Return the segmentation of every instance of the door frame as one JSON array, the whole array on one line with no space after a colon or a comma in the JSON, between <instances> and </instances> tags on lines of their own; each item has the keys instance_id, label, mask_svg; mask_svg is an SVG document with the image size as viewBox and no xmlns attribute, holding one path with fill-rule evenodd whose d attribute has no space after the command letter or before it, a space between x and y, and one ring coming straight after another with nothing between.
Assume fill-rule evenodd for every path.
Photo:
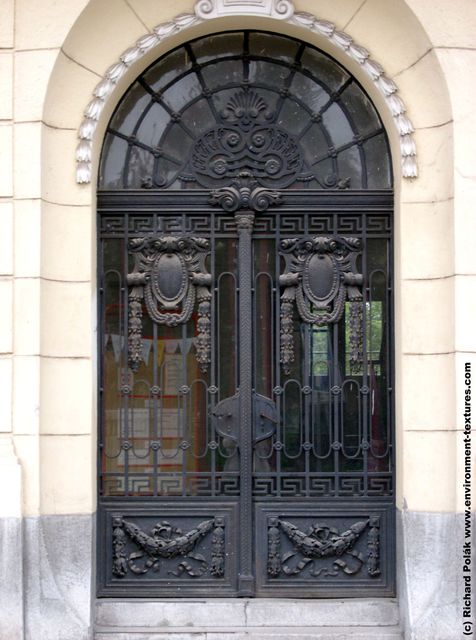
<instances>
[{"instance_id":1,"label":"door frame","mask_svg":"<svg viewBox=\"0 0 476 640\"><path fill-rule=\"evenodd\" d=\"M136 585L132 591L125 585L111 585L107 575L107 568L103 556L110 553L110 542L113 529L113 520L119 512L135 512L142 507L147 513L160 503L164 509L175 511L181 503L200 513L207 498L195 499L173 499L156 497L152 499L106 499L100 497L98 507L99 529L106 533L107 545L103 538L98 546L98 563L97 584L99 597L117 596L124 593L129 597L158 597L162 590L146 584ZM194 190L190 192L154 191L137 190L132 192L102 191L98 193L98 225L102 216L120 216L122 212L137 215L156 212L159 207L161 212L186 211L193 215L210 209L208 190ZM391 217L393 209L393 191L308 191L291 189L282 192L282 202L279 207L279 213L311 210L315 213L385 212ZM339 589L326 591L322 596L332 597L395 596L395 536L385 534L383 542L386 548L385 569L386 585L379 584L378 588L356 582L356 588L348 590L344 596ZM251 575L243 574L236 591L231 584L225 583L220 593L210 593L209 586L205 581L202 586L197 585L193 593L197 595L206 593L207 597L246 596L256 595L263 596L289 597L289 590L280 588L274 589L263 588L255 594ZM368 499L363 501L373 511L378 511L385 520L385 530L394 531L395 495L383 501ZM240 542L233 532L227 540L229 554L235 567L238 559L232 547ZM335 510L331 499L325 499L316 506L328 514ZM230 503L217 501L214 505L218 511L225 509L222 515L231 507ZM305 584L295 592L295 597L308 597ZM253 532L250 540L245 541L251 553L255 541ZM394 379L394 357L391 357L390 374ZM250 517L254 518L252 497L250 492ZM394 352L393 333L391 332L390 354ZM257 567L262 566L263 559L256 557ZM351 512L355 512L355 505L346 503ZM249 447L250 457L247 464L252 464L252 451ZM299 504L295 504L295 513L299 515ZM392 436L392 450L394 451L394 430ZM252 552L248 559L253 567ZM261 539L260 547L264 548L265 540ZM363 505L355 513L362 514ZM393 308L389 308L390 317L393 317ZM100 460L98 456L98 472L100 475ZM342 500L342 509L347 506ZM235 523L239 516L234 514ZM177 207L177 197L181 203ZM99 353L103 346L99 343ZM249 362L243 370L250 367ZM242 215L251 215L245 211ZM389 262L393 264L393 255ZM248 429L248 439L251 433Z\"/></svg>"}]
</instances>

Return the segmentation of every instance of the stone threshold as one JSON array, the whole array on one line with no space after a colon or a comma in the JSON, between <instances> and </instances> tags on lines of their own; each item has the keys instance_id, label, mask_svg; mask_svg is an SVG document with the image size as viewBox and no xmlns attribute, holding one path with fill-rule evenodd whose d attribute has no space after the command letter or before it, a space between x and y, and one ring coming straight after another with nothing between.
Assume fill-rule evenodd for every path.
<instances>
[{"instance_id":1,"label":"stone threshold","mask_svg":"<svg viewBox=\"0 0 476 640\"><path fill-rule=\"evenodd\" d=\"M217 628L211 630L203 628L145 629L123 630L119 631L111 629L107 630L97 629L94 636L94 640L403 640L402 630L399 626L379 627L349 627L328 627L249 627L245 629Z\"/></svg>"},{"instance_id":2,"label":"stone threshold","mask_svg":"<svg viewBox=\"0 0 476 640\"><path fill-rule=\"evenodd\" d=\"M299 629L300 634L307 627L314 634L316 629L335 628L354 628L377 629L381 631L388 627L393 627L392 632L399 627L399 612L397 599L330 599L314 600L290 599L192 599L155 601L138 599L113 599L95 600L95 629L97 634L109 635L113 633L137 634L152 633L183 634L185 630L189 633L200 634L239 632L254 633L257 628L262 634L281 629Z\"/></svg>"}]
</instances>

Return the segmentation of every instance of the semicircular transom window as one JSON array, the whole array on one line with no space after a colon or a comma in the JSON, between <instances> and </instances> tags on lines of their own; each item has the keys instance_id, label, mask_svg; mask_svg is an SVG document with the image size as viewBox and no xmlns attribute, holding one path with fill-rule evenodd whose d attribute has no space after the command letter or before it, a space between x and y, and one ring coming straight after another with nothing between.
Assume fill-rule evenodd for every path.
<instances>
[{"instance_id":1,"label":"semicircular transom window","mask_svg":"<svg viewBox=\"0 0 476 640\"><path fill-rule=\"evenodd\" d=\"M103 189L163 189L218 188L230 184L234 179L250 176L261 186L269 188L330 189L387 189L393 185L388 141L380 118L364 90L346 70L326 54L293 38L255 31L239 31L203 37L171 51L148 68L130 88L118 106L109 124L101 161L99 187Z\"/></svg>"}]
</instances>

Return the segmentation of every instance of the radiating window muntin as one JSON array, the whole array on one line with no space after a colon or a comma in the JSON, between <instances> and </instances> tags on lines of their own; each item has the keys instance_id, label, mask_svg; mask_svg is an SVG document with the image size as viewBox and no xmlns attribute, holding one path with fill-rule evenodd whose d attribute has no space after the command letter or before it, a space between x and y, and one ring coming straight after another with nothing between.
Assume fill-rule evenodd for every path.
<instances>
[{"instance_id":1,"label":"radiating window muntin","mask_svg":"<svg viewBox=\"0 0 476 640\"><path fill-rule=\"evenodd\" d=\"M145 71L131 87L117 108L108 128L101 161L99 184L100 189L181 189L218 187L233 174L234 167L222 168L230 159L223 147L218 148L214 166L199 174L191 164L199 146L211 132L233 131L233 120L230 116L229 105L244 90L261 101L251 128L272 131L271 145L284 132L296 143L302 163L301 170L288 180L278 171L269 173L269 184L280 188L321 189L384 189L393 186L388 141L378 114L360 85L334 60L319 50L289 37L255 31L241 31L208 36L186 44L167 54ZM249 158L240 168L249 166ZM217 166L222 173L214 172Z\"/></svg>"}]
</instances>

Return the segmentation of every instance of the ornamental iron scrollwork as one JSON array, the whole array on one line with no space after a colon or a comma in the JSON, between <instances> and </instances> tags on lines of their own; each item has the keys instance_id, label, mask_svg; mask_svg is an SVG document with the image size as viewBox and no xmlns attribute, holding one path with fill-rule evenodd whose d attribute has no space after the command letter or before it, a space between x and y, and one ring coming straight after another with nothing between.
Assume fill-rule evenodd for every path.
<instances>
[{"instance_id":1,"label":"ornamental iron scrollwork","mask_svg":"<svg viewBox=\"0 0 476 640\"><path fill-rule=\"evenodd\" d=\"M312 175L303 171L304 163L299 142L283 129L274 123L276 115L269 107L266 101L255 92L245 87L230 98L220 115L222 123L207 131L195 142L185 171L180 176L180 180L195 181L202 187L213 188L209 203L221 206L226 212L235 212L241 208L263 213L269 206L281 204L281 194L275 189L284 189L297 180L311 180Z\"/></svg>"},{"instance_id":2,"label":"ornamental iron scrollwork","mask_svg":"<svg viewBox=\"0 0 476 640\"><path fill-rule=\"evenodd\" d=\"M350 358L351 371L355 371L362 362L362 295L363 275L357 272L356 260L362 246L361 240L357 238L337 236L333 237L318 236L311 238L288 238L280 241L280 253L285 259L285 272L280 276L279 281L282 288L280 315L281 321L281 347L280 360L285 372L289 374L294 358L293 323L293 314L295 305L303 322L320 326L325 326L339 322L343 315L346 299L349 300Z\"/></svg>"},{"instance_id":3,"label":"ornamental iron scrollwork","mask_svg":"<svg viewBox=\"0 0 476 640\"><path fill-rule=\"evenodd\" d=\"M297 575L307 567L313 577L324 576L336 576L341 571L348 575L358 574L365 562L363 554L353 548L368 525L369 521L358 521L342 532L324 523L314 523L305 531L300 530L297 526L287 521L271 517L268 521L268 565L267 569L269 577L277 577L281 572L287 575ZM279 529L283 532L293 545L293 549L280 556L280 544ZM332 564L323 566L320 562L332 558ZM369 565L369 574L373 576L379 574L370 572Z\"/></svg>"},{"instance_id":4,"label":"ornamental iron scrollwork","mask_svg":"<svg viewBox=\"0 0 476 640\"><path fill-rule=\"evenodd\" d=\"M235 212L241 209L246 209L258 212L262 212L267 210L269 206L280 204L282 201L280 193L276 191L257 186L258 182L247 172L242 172L237 179L232 181L232 186L224 187L212 190L209 200L209 204L221 206L224 211L229 212Z\"/></svg>"},{"instance_id":5,"label":"ornamental iron scrollwork","mask_svg":"<svg viewBox=\"0 0 476 640\"><path fill-rule=\"evenodd\" d=\"M190 320L196 301L198 302L198 333L196 341L197 360L202 371L206 372L210 363L211 339L211 276L206 270L205 261L209 251L209 240L200 237L164 235L134 238L129 241L129 250L134 256L134 269L126 276L129 287L129 332L128 339L129 365L132 370L137 370L142 360L142 307L144 300L148 314L152 321L160 325L173 326L184 324Z\"/></svg>"},{"instance_id":6,"label":"ornamental iron scrollwork","mask_svg":"<svg viewBox=\"0 0 476 640\"><path fill-rule=\"evenodd\" d=\"M248 87L236 91L220 114L221 123L210 129L197 139L193 146L187 166L179 177L185 181L195 181L203 187L208 188L228 186L241 175L250 175L259 187L270 189L277 188L284 189L297 180L309 180L313 175L303 171L304 162L299 142L289 133L275 123L276 115L262 97Z\"/></svg>"},{"instance_id":7,"label":"ornamental iron scrollwork","mask_svg":"<svg viewBox=\"0 0 476 640\"><path fill-rule=\"evenodd\" d=\"M158 522L149 533L144 532L139 526L121 517L114 517L113 524L112 545L113 549L112 564L112 573L119 578L123 578L129 571L137 575L144 575L150 570L156 572L160 571L161 560L180 559L174 570L169 570L168 574L178 576L184 573L193 578L200 577L207 572L216 577L224 577L224 547L225 535L223 518L219 517L201 522L189 531L185 533L179 528L173 526L167 521ZM204 555L196 552L195 548L201 539L207 536L212 531L211 560L207 560ZM140 551L127 552L126 547L129 540L138 547Z\"/></svg>"}]
</instances>

